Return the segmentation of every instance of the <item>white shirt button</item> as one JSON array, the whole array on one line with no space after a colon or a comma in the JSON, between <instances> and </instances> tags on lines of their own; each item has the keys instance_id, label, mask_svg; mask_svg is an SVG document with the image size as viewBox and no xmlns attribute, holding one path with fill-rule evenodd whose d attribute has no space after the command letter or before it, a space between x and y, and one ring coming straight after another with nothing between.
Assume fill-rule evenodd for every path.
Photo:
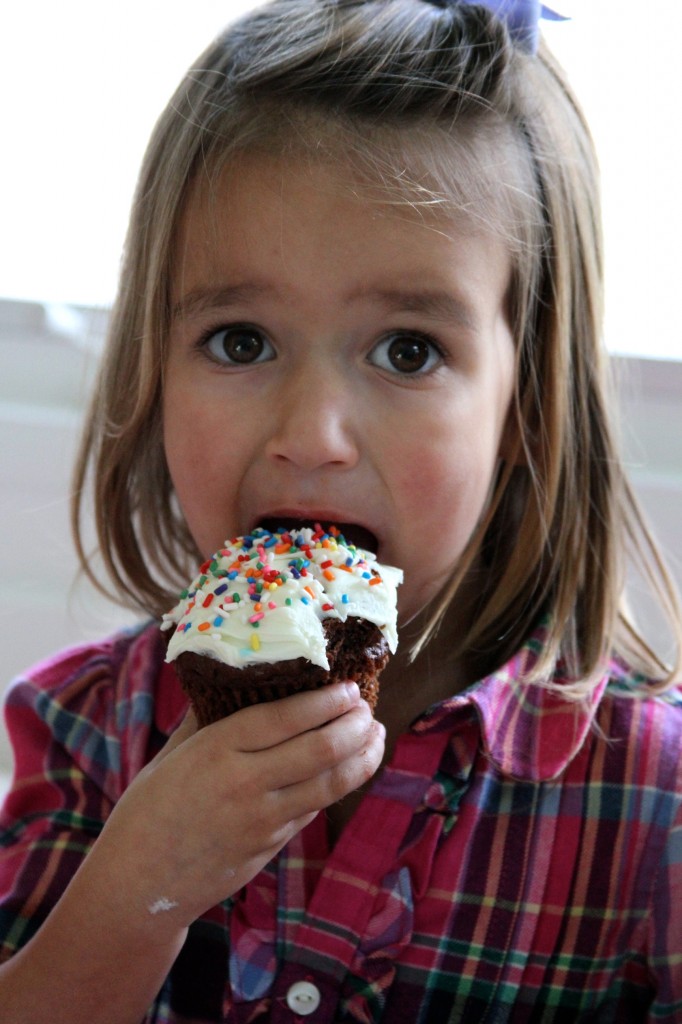
<instances>
[{"instance_id":1,"label":"white shirt button","mask_svg":"<svg viewBox=\"0 0 682 1024\"><path fill-rule=\"evenodd\" d=\"M287 1007L293 1012L301 1016L306 1016L314 1013L320 1004L321 1000L321 996L317 987L309 981L300 981L293 984L289 989L286 996Z\"/></svg>"}]
</instances>

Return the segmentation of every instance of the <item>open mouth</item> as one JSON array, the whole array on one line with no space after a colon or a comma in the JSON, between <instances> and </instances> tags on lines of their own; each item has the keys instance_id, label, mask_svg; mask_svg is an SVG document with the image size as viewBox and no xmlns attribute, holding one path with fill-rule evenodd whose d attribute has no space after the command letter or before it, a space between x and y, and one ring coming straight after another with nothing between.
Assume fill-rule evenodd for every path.
<instances>
[{"instance_id":1,"label":"open mouth","mask_svg":"<svg viewBox=\"0 0 682 1024\"><path fill-rule=\"evenodd\" d=\"M347 543L363 550L376 553L378 548L378 539L375 534L362 525L354 523L336 522L332 523L325 521L287 517L277 517L260 519L256 525L271 532L282 530L288 531L308 527L315 529L319 523L325 532L329 532L330 526L334 526L340 532Z\"/></svg>"}]
</instances>

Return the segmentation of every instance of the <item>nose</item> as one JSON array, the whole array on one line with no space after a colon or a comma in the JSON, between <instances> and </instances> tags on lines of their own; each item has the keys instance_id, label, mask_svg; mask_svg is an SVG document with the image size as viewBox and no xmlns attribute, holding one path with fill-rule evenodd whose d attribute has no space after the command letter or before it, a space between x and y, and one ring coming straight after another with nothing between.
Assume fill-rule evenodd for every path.
<instances>
[{"instance_id":1,"label":"nose","mask_svg":"<svg viewBox=\"0 0 682 1024\"><path fill-rule=\"evenodd\" d=\"M265 450L268 459L279 464L286 463L308 472L323 468L352 468L359 460L357 404L349 378L328 366L297 373L280 388L274 406L270 408L270 431Z\"/></svg>"}]
</instances>

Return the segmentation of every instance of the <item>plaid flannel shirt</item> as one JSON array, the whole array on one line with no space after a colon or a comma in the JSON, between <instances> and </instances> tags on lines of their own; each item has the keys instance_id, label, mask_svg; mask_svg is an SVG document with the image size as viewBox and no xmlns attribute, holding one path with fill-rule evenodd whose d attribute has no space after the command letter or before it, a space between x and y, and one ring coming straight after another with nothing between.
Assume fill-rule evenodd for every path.
<instances>
[{"instance_id":1,"label":"plaid flannel shirt","mask_svg":"<svg viewBox=\"0 0 682 1024\"><path fill-rule=\"evenodd\" d=\"M615 661L587 705L569 705L543 687L518 682L544 639L540 630L509 664L471 688L428 710L399 741L390 762L331 851L322 813L237 895L197 920L144 1024L186 1024L190 1022L327 1022L571 1024L578 1022L682 1022L682 702L678 690L665 698L633 698L634 676ZM51 658L13 684L5 712L16 753L15 781L0 816L0 955L6 959L37 930L87 852L119 796L179 723L186 705L172 669L166 665L154 625Z\"/></svg>"}]
</instances>

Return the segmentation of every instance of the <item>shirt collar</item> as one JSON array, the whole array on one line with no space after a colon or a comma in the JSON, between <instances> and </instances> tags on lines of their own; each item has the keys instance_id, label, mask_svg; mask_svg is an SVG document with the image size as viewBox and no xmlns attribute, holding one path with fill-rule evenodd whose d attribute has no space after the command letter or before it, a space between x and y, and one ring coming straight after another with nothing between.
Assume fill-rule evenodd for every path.
<instances>
[{"instance_id":1,"label":"shirt collar","mask_svg":"<svg viewBox=\"0 0 682 1024\"><path fill-rule=\"evenodd\" d=\"M524 677L536 662L546 636L546 628L541 628L534 633L529 640L507 664L468 689L434 706L413 727L418 732L451 728L454 717L460 719L464 710L475 711L479 721L484 752L503 775L526 781L549 781L558 777L579 752L591 727L609 677L606 671L587 697L580 701L566 698L543 682L526 682ZM551 682L561 685L561 678L558 672Z\"/></svg>"}]
</instances>

